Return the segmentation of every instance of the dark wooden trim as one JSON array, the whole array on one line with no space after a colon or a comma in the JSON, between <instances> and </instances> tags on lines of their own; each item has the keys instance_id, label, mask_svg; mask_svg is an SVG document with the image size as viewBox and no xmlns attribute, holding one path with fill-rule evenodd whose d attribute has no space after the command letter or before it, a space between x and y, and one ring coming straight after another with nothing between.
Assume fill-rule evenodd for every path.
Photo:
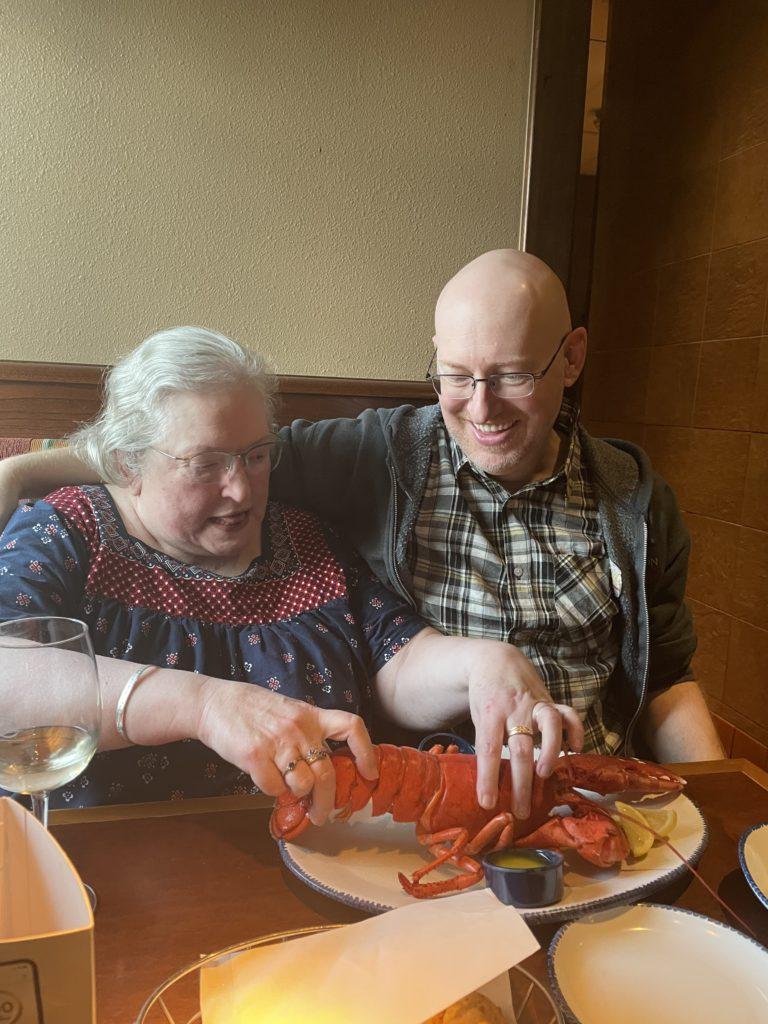
<instances>
[{"instance_id":1,"label":"dark wooden trim","mask_svg":"<svg viewBox=\"0 0 768 1024\"><path fill-rule=\"evenodd\" d=\"M0 382L17 381L28 383L71 383L98 386L107 366L96 365L0 360Z\"/></svg>"},{"instance_id":2,"label":"dark wooden trim","mask_svg":"<svg viewBox=\"0 0 768 1024\"><path fill-rule=\"evenodd\" d=\"M588 57L591 0L539 0L539 24L528 202L525 249L545 261L558 275L567 287L569 281L577 187L579 178Z\"/></svg>"},{"instance_id":3,"label":"dark wooden trim","mask_svg":"<svg viewBox=\"0 0 768 1024\"><path fill-rule=\"evenodd\" d=\"M101 403L101 385L106 366L13 361L0 361L0 437L60 437L70 433L78 424L93 418ZM313 420L342 416L356 416L366 408L396 406L402 404L424 405L436 401L430 382L278 375L278 401L277 421L281 425L298 418Z\"/></svg>"},{"instance_id":4,"label":"dark wooden trim","mask_svg":"<svg viewBox=\"0 0 768 1024\"><path fill-rule=\"evenodd\" d=\"M280 375L278 379L278 391L281 395L294 394L317 394L321 395L396 398L406 401L435 401L434 390L429 382L414 381L366 379Z\"/></svg>"}]
</instances>

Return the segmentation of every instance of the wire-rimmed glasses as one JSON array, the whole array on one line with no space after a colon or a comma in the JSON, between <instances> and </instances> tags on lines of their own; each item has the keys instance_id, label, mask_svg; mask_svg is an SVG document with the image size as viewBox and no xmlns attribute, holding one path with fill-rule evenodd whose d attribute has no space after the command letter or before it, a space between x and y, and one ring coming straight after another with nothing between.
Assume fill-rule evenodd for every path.
<instances>
[{"instance_id":1,"label":"wire-rimmed glasses","mask_svg":"<svg viewBox=\"0 0 768 1024\"><path fill-rule=\"evenodd\" d=\"M572 332L570 329L561 339L549 362L543 370L537 373L525 372L503 373L493 373L484 378L478 378L468 374L443 373L431 374L431 369L436 357L436 351L432 356L425 379L430 380L436 393L445 398L463 401L468 400L475 391L477 383L485 382L495 396L502 398L526 398L534 393L536 382L544 378L553 364L563 345Z\"/></svg>"},{"instance_id":2,"label":"wire-rimmed glasses","mask_svg":"<svg viewBox=\"0 0 768 1024\"><path fill-rule=\"evenodd\" d=\"M273 434L266 439L257 442L246 450L238 452L228 452L215 450L198 453L190 457L179 457L152 446L152 450L178 463L191 477L195 482L204 483L217 482L229 476L233 470L235 464L239 459L247 475L255 475L273 469L279 462L282 449L280 439Z\"/></svg>"}]
</instances>

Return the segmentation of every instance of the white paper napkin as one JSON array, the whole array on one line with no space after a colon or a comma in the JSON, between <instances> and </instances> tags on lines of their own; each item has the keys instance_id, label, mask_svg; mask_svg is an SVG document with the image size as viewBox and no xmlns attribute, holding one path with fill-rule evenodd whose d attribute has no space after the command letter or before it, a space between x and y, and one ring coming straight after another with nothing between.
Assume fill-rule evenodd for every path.
<instances>
[{"instance_id":1,"label":"white paper napkin","mask_svg":"<svg viewBox=\"0 0 768 1024\"><path fill-rule=\"evenodd\" d=\"M500 903L489 889L401 907L363 922L305 938L252 950L201 971L202 1024L290 1024L302 1021L329 1024L417 1024L509 969L539 948L539 944L516 909Z\"/></svg>"}]
</instances>

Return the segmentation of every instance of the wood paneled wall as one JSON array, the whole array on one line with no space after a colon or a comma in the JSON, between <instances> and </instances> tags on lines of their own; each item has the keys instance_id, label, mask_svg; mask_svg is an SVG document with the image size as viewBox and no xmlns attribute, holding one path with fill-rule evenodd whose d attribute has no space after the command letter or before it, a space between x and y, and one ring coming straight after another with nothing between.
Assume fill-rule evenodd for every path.
<instances>
[{"instance_id":1,"label":"wood paneled wall","mask_svg":"<svg viewBox=\"0 0 768 1024\"><path fill-rule=\"evenodd\" d=\"M0 361L0 437L61 437L96 414L101 402L100 386L106 367L70 364ZM317 419L340 416L355 416L368 407L392 407L402 404L424 405L436 400L431 384L424 382L294 376L279 376L278 381L279 398L277 419L280 426L296 418Z\"/></svg>"}]
</instances>

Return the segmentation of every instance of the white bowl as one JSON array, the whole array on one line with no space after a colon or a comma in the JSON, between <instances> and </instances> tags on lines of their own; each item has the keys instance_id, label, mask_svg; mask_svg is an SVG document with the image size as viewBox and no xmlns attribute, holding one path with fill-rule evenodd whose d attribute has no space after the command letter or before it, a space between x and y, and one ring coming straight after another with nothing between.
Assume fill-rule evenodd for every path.
<instances>
[{"instance_id":1,"label":"white bowl","mask_svg":"<svg viewBox=\"0 0 768 1024\"><path fill-rule=\"evenodd\" d=\"M558 930L549 949L549 968L553 991L567 1018L582 1024L685 1024L765 1024L768 1020L768 949L734 929L703 916L679 908L650 904L639 904L584 916Z\"/></svg>"}]
</instances>

